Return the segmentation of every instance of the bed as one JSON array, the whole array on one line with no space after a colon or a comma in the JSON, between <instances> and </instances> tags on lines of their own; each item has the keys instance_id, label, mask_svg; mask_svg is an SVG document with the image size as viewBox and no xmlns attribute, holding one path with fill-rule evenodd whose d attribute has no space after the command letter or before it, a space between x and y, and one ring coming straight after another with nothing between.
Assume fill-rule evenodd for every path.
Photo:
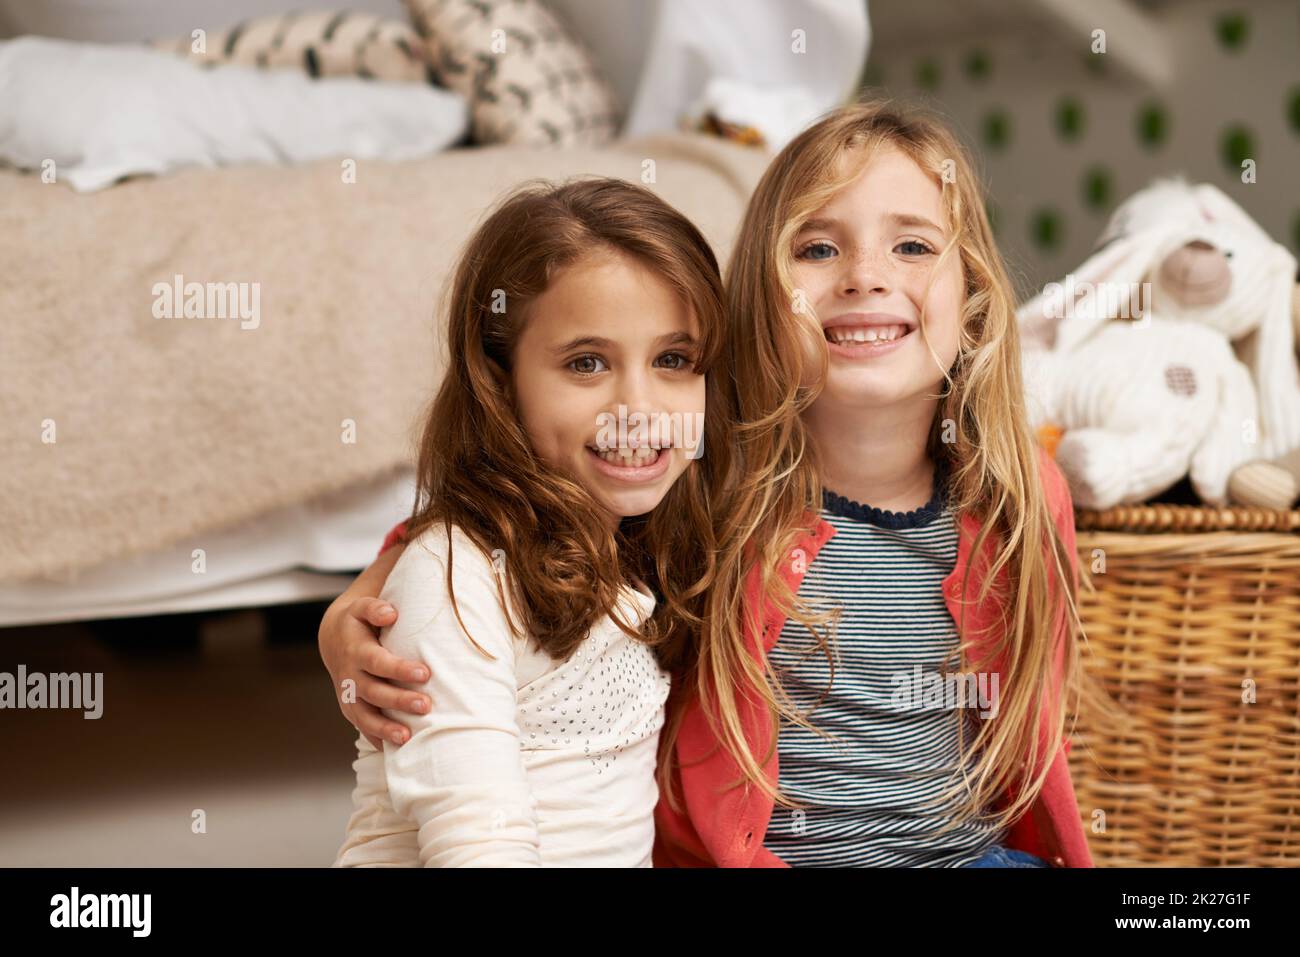
<instances>
[{"instance_id":1,"label":"bed","mask_svg":"<svg viewBox=\"0 0 1300 957\"><path fill-rule=\"evenodd\" d=\"M80 0L30 6L0 0L0 416L0 626L274 604L330 597L372 559L384 533L412 508L416 429L444 371L439 301L459 248L494 201L523 180L603 174L645 184L696 222L724 263L746 202L780 138L853 93L870 39L865 7L806 0L756 10L745 0L720 0L704 12L690 0L320 0L309 13L290 1L97 0L100 16L88 17ZM420 86L465 98L470 127L450 148L406 155L428 123L380 123L390 106L400 119ZM687 116L720 76L739 86L750 114L725 119L757 123L769 150L683 129L709 126ZM788 19L819 53L808 57L767 57L771 36L789 31ZM513 37L513 55L490 63L482 45L495 34ZM311 141L327 126L353 149L340 152ZM67 174L96 150L109 156L98 168ZM207 51L190 46L196 24L209 29ZM337 115L347 103L363 134ZM51 142L63 145L65 158L51 165Z\"/></svg>"},{"instance_id":2,"label":"bed","mask_svg":"<svg viewBox=\"0 0 1300 957\"><path fill-rule=\"evenodd\" d=\"M646 158L655 160L653 189L693 219L725 259L747 197L768 160L762 152L695 133L620 140L600 148L553 150L512 147L461 148L412 162L366 162L353 183L343 185L335 160L294 167L242 166L132 179L84 196L11 170L0 171L0 314L5 321L0 432L6 462L0 473L0 625L274 603L330 596L372 558L384 532L410 509L415 428L438 383L444 362L436 312L445 278L460 246L492 200L523 179L591 174L641 180ZM232 318L154 318L156 286L176 278L256 283L261 292L257 325Z\"/></svg>"}]
</instances>

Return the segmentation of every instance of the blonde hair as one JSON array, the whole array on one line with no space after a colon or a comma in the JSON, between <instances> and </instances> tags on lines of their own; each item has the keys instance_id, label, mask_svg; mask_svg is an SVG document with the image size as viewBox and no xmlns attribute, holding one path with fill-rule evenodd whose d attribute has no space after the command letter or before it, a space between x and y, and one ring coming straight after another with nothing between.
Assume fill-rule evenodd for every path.
<instances>
[{"instance_id":1,"label":"blonde hair","mask_svg":"<svg viewBox=\"0 0 1300 957\"><path fill-rule=\"evenodd\" d=\"M983 721L972 745L980 757L967 777L963 733L961 779L951 790L968 795L945 830L995 807L1007 789L1018 789L1014 798L988 818L1006 827L1028 809L1040 792L1054 756L1037 733L1044 720L1060 742L1065 724L1064 692L1048 704L1042 691L1052 679L1052 649L1046 636L1067 635L1061 686L1077 697L1085 685L1076 638L1082 633L1069 554L1054 521L1039 474L1039 452L1024 410L1020 350L1013 288L994 242L974 170L963 146L940 120L886 101L869 101L838 108L793 139L770 164L750 200L727 273L728 335L737 416L737 477L716 507L720 552L697 663L685 692L701 703L715 734L742 772L736 784L755 785L784 806L797 806L769 783L761 768L771 760L782 717L815 731L795 710L777 675L770 673L757 636L757 659L746 638L760 635L762 607L745 607L745 584L757 564L765 597L815 634L835 612L817 612L794 593L776 572L821 510L823 490L816 455L800 415L817 399L829 365L824 343L814 350L819 368L805 368L807 336L823 339L819 324L795 313L794 242L804 222L860 173L880 148L899 148L940 185L952 237L937 258L931 280L948 257L958 256L965 279L958 356L948 370L927 445L929 457L948 477L948 505L957 516L976 515L983 525L970 553L979 557L989 535L998 534L1000 548L975 601L984 602L1005 567L1012 593L995 595L1004 614L990 651L1005 662L996 717ZM750 688L768 711L772 729L769 753L756 757L745 738L738 711ZM671 762L684 708L678 708L666 727L660 783L672 806L677 807ZM965 622L973 560L966 568L959 633L969 640ZM933 356L923 314L919 331ZM989 668L989 660L967 663L971 671ZM1026 785L1021 780L1026 766L1038 769ZM1049 599L1049 581L1056 583L1057 602ZM1089 682L1088 699L1102 692ZM958 653L967 660L966 639Z\"/></svg>"}]
</instances>

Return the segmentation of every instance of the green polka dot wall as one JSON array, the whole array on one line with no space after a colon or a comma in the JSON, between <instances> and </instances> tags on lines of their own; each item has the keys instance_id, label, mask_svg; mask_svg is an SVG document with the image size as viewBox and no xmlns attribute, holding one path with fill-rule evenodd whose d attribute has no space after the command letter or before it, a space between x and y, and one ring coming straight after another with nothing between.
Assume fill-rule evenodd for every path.
<instances>
[{"instance_id":1,"label":"green polka dot wall","mask_svg":"<svg viewBox=\"0 0 1300 957\"><path fill-rule=\"evenodd\" d=\"M1062 243L1064 228L1063 219L1058 210L1048 207L1037 209L1031 216L1030 229L1030 237L1035 246L1042 251L1051 252L1059 249Z\"/></svg>"},{"instance_id":2,"label":"green polka dot wall","mask_svg":"<svg viewBox=\"0 0 1300 957\"><path fill-rule=\"evenodd\" d=\"M989 111L985 116L982 126L983 143L990 149L996 151L1004 150L1010 144L1012 126L1009 114L1000 108Z\"/></svg>"},{"instance_id":3,"label":"green polka dot wall","mask_svg":"<svg viewBox=\"0 0 1300 957\"><path fill-rule=\"evenodd\" d=\"M1084 205L1089 209L1095 212L1104 211L1110 207L1113 201L1114 186L1112 173L1105 166L1093 166L1084 173L1081 191Z\"/></svg>"},{"instance_id":4,"label":"green polka dot wall","mask_svg":"<svg viewBox=\"0 0 1300 957\"><path fill-rule=\"evenodd\" d=\"M1233 124L1223 131L1220 140L1220 155L1228 170L1238 176L1242 170L1242 165L1248 158L1258 161L1255 138L1243 124Z\"/></svg>"},{"instance_id":5,"label":"green polka dot wall","mask_svg":"<svg viewBox=\"0 0 1300 957\"><path fill-rule=\"evenodd\" d=\"M1083 135L1085 124L1085 114L1082 102L1072 96L1067 96L1058 103L1055 112L1055 123L1057 131L1063 140L1068 142L1077 140Z\"/></svg>"},{"instance_id":6,"label":"green polka dot wall","mask_svg":"<svg viewBox=\"0 0 1300 957\"><path fill-rule=\"evenodd\" d=\"M1167 109L1159 102L1151 101L1139 107L1136 120L1136 131L1139 143L1148 150L1155 150L1160 148L1168 138L1170 122Z\"/></svg>"},{"instance_id":7,"label":"green polka dot wall","mask_svg":"<svg viewBox=\"0 0 1300 957\"><path fill-rule=\"evenodd\" d=\"M1094 143L1075 186L1075 203L1094 217L1104 215L1114 208L1122 188L1120 169L1105 160L1115 158L1110 144ZM1205 118L1221 123L1213 146L1225 171L1240 177L1245 160L1261 161L1258 150L1268 130L1257 130L1263 119L1243 109L1243 116L1192 117L1199 126ZM988 48L972 47L948 65L937 55L912 60L913 82L923 92L934 94L944 85L944 68L954 69L960 81L985 86L995 74L995 60ZM1137 101L1133 112L1131 131L1138 148L1149 153L1161 153L1171 142L1175 119L1169 105L1157 96ZM1050 107L1050 123L1061 144L1083 147L1089 141L1090 107L1096 106L1085 92L1064 93ZM1025 225L1029 241L1043 254L1061 250L1064 246L1072 202L1063 208L1048 203L1031 207ZM1206 18L1221 58L1249 58L1253 24L1250 15L1234 8ZM1010 104L993 102L984 111L977 125L980 147L992 154L1007 153L1015 147L1017 114ZM1300 138L1300 81L1283 92L1279 103L1287 130ZM1095 75L1106 71L1106 56L1089 50L1081 54L1087 69ZM1300 253L1300 207L1291 212L1289 243ZM1002 217L991 197L986 206L990 227L998 233ZM885 84L880 69L868 67L864 77L871 86ZM1095 223L1079 227L1085 231L1095 230ZM1167 156L1167 162L1177 164L1181 159Z\"/></svg>"},{"instance_id":8,"label":"green polka dot wall","mask_svg":"<svg viewBox=\"0 0 1300 957\"><path fill-rule=\"evenodd\" d=\"M926 59L919 62L916 67L915 77L917 86L929 92L934 92L938 90L941 82L941 70L938 62L933 59Z\"/></svg>"},{"instance_id":9,"label":"green polka dot wall","mask_svg":"<svg viewBox=\"0 0 1300 957\"><path fill-rule=\"evenodd\" d=\"M1245 48L1249 33L1249 18L1243 13L1236 11L1222 14L1215 20L1215 33L1219 44L1224 50L1235 53Z\"/></svg>"},{"instance_id":10,"label":"green polka dot wall","mask_svg":"<svg viewBox=\"0 0 1300 957\"><path fill-rule=\"evenodd\" d=\"M976 82L982 82L988 79L992 71L992 62L990 56L984 50L974 50L969 53L965 62L965 72L968 78Z\"/></svg>"}]
</instances>

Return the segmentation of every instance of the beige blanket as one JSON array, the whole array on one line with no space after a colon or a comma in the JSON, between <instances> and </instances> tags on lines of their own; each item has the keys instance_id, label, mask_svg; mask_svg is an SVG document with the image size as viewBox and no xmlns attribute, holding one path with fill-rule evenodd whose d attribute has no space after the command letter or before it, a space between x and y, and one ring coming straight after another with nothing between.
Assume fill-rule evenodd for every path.
<instances>
[{"instance_id":1,"label":"beige blanket","mask_svg":"<svg viewBox=\"0 0 1300 957\"><path fill-rule=\"evenodd\" d=\"M88 196L8 170L0 172L0 445L0 581L44 577L74 579L76 571L181 542L203 549L206 534L353 484L373 480L412 460L418 422L440 379L443 363L435 309L458 250L489 204L524 178L600 174L640 181L644 159L656 161L656 191L695 221L725 260L746 199L767 161L762 153L703 137L673 134L596 150L544 151L498 148L451 151L416 163L361 163L354 183L344 183L338 161L293 168L241 167L136 179ZM232 290L242 311L221 319L218 309ZM205 317L184 318L186 299ZM194 297L188 283L205 283L203 297ZM183 294L171 305L163 286Z\"/></svg>"}]
</instances>

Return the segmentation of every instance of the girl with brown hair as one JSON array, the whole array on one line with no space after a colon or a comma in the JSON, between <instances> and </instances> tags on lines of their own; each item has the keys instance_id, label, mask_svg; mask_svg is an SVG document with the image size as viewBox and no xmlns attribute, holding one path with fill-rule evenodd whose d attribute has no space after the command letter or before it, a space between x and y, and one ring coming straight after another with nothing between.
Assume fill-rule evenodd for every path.
<instances>
[{"instance_id":1,"label":"girl with brown hair","mask_svg":"<svg viewBox=\"0 0 1300 957\"><path fill-rule=\"evenodd\" d=\"M450 291L448 368L427 418L419 448L416 504L402 532L407 543L388 573L379 600L402 608L381 637L386 654L422 659L427 668L402 687L432 704L411 720L411 737L401 745L359 737L355 807L337 866L575 865L650 866L654 832L656 750L671 674L693 648L714 549L708 505L728 456L719 432L726 415L707 374L722 349L722 303L719 270L709 246L691 223L646 189L615 180L591 179L561 185L531 184L510 195L475 232L461 259ZM341 693L397 705L397 688L380 689L373 675L356 668L337 675Z\"/></svg>"}]
</instances>

